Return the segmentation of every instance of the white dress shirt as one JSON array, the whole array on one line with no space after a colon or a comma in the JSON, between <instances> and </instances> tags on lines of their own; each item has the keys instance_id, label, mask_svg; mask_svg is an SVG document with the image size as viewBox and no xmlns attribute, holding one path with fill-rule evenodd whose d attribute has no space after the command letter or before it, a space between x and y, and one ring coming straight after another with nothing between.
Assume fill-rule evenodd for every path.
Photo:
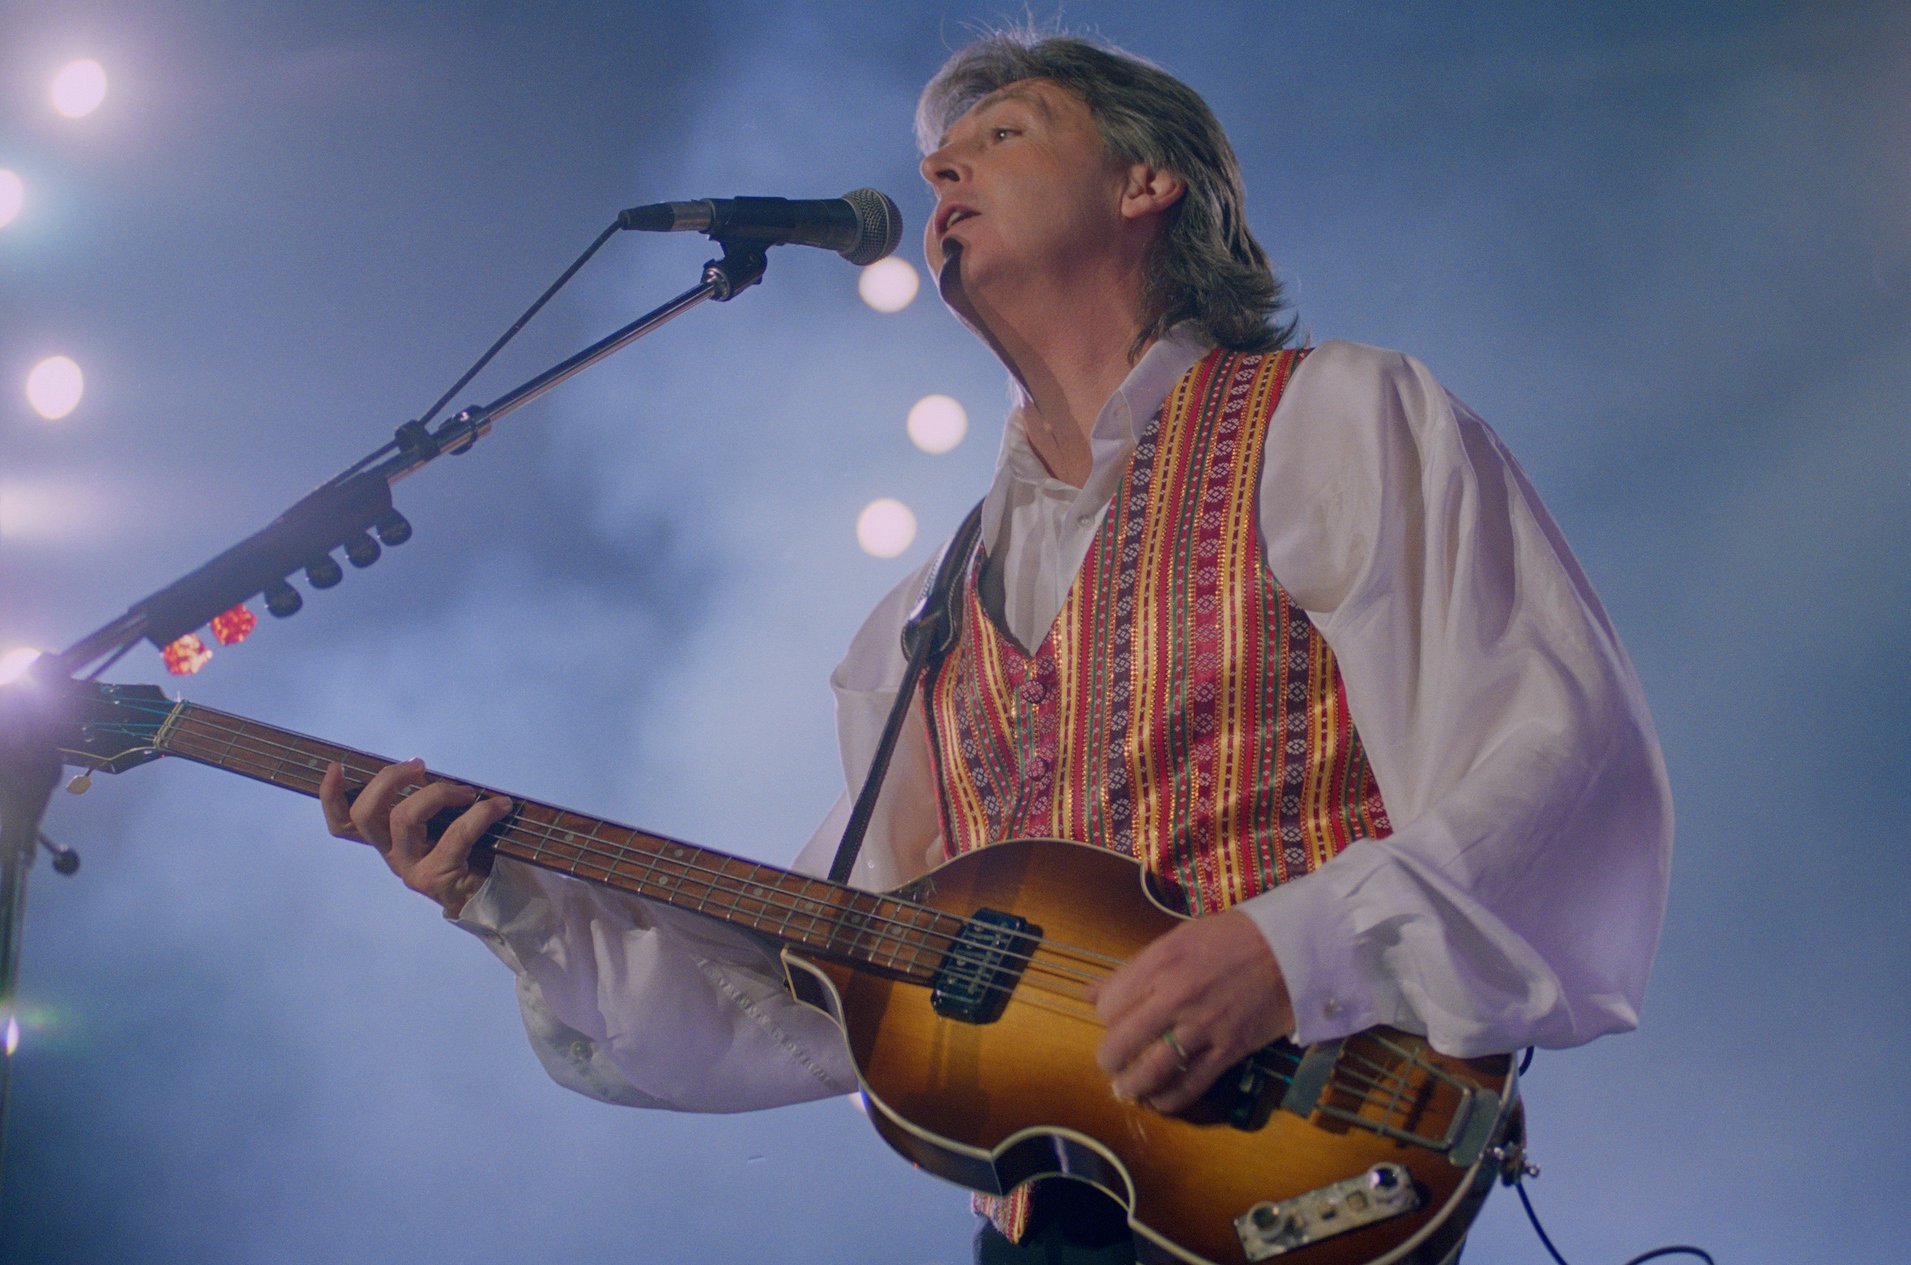
<instances>
[{"instance_id":1,"label":"white dress shirt","mask_svg":"<svg viewBox=\"0 0 1911 1265\"><path fill-rule=\"evenodd\" d=\"M1359 840L1318 870L1236 906L1260 927L1287 981L1304 1044L1383 1024L1426 1033L1438 1049L1461 1055L1574 1044L1634 1025L1663 915L1671 838L1670 798L1655 736L1635 676L1593 592L1522 473L1491 431L1408 356L1330 341L1297 368L1269 424L1258 506L1267 565L1336 651L1351 710L1396 830L1386 840ZM459 918L517 972L520 1002L535 1049L560 1083L610 1101L701 1110L741 1110L850 1090L855 1079L834 1024L788 997L773 953L742 932L502 859ZM1075 578L1140 433L1205 346L1174 335L1152 346L1098 416L1091 437L1092 471L1079 489L1049 477L1012 414L982 520L1005 627L1025 647L1042 642ZM903 670L898 633L930 567L927 563L875 608L832 678L848 787L793 868L825 873ZM852 883L879 890L905 882L942 859L931 759L920 718L905 728Z\"/></svg>"}]
</instances>

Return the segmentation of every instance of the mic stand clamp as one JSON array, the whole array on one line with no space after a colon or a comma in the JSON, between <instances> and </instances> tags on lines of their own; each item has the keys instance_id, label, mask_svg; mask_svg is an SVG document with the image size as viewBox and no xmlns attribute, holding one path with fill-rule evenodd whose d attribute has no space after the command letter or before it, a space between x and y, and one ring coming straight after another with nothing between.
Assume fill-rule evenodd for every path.
<instances>
[{"instance_id":1,"label":"mic stand clamp","mask_svg":"<svg viewBox=\"0 0 1911 1265\"><path fill-rule=\"evenodd\" d=\"M726 301L763 278L767 263L766 247L757 243L719 239L716 243L723 248L724 254L720 259L706 262L703 274L704 285L712 287L711 297L718 301Z\"/></svg>"}]
</instances>

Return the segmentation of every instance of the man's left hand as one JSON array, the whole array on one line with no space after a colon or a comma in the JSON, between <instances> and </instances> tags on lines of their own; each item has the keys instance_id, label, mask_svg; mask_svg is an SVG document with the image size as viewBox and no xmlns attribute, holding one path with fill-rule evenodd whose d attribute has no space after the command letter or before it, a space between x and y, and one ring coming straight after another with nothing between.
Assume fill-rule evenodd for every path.
<instances>
[{"instance_id":1,"label":"man's left hand","mask_svg":"<svg viewBox=\"0 0 1911 1265\"><path fill-rule=\"evenodd\" d=\"M1295 1018L1285 979L1262 934L1246 915L1231 911L1194 919L1160 937L1088 993L1108 1029L1098 1051L1098 1064L1111 1075L1115 1093L1169 1115L1192 1105L1226 1068L1265 1044L1294 1031Z\"/></svg>"}]
</instances>

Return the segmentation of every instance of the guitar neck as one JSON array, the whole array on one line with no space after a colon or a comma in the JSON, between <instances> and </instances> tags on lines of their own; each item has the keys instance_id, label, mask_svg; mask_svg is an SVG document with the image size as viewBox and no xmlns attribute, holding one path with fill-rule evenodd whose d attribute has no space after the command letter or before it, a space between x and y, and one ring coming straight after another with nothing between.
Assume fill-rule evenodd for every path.
<instances>
[{"instance_id":1,"label":"guitar neck","mask_svg":"<svg viewBox=\"0 0 1911 1265\"><path fill-rule=\"evenodd\" d=\"M852 963L928 984L962 921L913 903L805 876L516 796L513 811L486 834L483 844L499 855L731 923L818 957ZM361 786L391 760L199 705L179 703L171 711L151 742L154 750L314 797L329 763L342 764L348 784ZM426 771L422 782L457 781L489 795L500 792Z\"/></svg>"}]
</instances>

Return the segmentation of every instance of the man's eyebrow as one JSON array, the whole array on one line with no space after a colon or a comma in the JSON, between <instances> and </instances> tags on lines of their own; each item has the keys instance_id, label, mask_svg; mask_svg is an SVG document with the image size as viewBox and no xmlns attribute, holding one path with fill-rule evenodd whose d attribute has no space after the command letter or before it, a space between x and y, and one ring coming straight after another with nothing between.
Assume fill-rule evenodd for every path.
<instances>
[{"instance_id":1,"label":"man's eyebrow","mask_svg":"<svg viewBox=\"0 0 1911 1265\"><path fill-rule=\"evenodd\" d=\"M964 115L973 114L1006 101L1015 101L1028 105L1042 116L1045 121L1053 122L1053 111L1043 95L1024 82L1018 82L993 91L978 100L964 111ZM938 137L937 148L947 145L948 134L946 130Z\"/></svg>"}]
</instances>

